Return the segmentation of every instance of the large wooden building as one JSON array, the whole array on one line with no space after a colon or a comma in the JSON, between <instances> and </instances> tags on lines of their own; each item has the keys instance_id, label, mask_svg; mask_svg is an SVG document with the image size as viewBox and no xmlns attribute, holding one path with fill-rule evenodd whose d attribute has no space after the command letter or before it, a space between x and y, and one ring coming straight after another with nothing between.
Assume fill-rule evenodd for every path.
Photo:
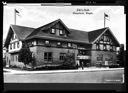
<instances>
[{"instance_id":1,"label":"large wooden building","mask_svg":"<svg viewBox=\"0 0 128 93\"><path fill-rule=\"evenodd\" d=\"M19 62L18 61L18 55L19 51L22 47L23 40L24 41L26 41L29 45L29 47L34 56L36 60L36 67L41 66L53 66L60 65L63 61L64 57L66 53L74 53L75 57L75 64L81 64L81 62L84 62L84 66L86 66L88 62L91 66L97 66L95 65L100 64L107 65L116 64L116 48L119 47L120 44L119 43L115 37L112 32L108 27L88 32L74 29L70 29L59 19L52 22L38 28L33 28L15 25L11 25L5 42L5 46L7 50L6 54L6 58L7 66L14 65L21 66L25 65L23 63Z\"/></svg>"}]
</instances>

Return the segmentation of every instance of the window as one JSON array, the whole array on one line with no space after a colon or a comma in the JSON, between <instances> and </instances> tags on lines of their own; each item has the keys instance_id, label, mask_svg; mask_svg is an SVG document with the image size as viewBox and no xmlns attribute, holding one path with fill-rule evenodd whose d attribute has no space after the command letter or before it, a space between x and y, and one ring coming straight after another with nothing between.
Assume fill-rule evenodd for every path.
<instances>
[{"instance_id":1,"label":"window","mask_svg":"<svg viewBox=\"0 0 128 93\"><path fill-rule=\"evenodd\" d=\"M105 44L104 46L104 50L107 50L107 48Z\"/></svg>"},{"instance_id":2,"label":"window","mask_svg":"<svg viewBox=\"0 0 128 93\"><path fill-rule=\"evenodd\" d=\"M96 44L96 49L99 50L100 50L99 45L100 44Z\"/></svg>"},{"instance_id":3,"label":"window","mask_svg":"<svg viewBox=\"0 0 128 93\"><path fill-rule=\"evenodd\" d=\"M36 45L36 41L34 41L33 40L32 45Z\"/></svg>"},{"instance_id":4,"label":"window","mask_svg":"<svg viewBox=\"0 0 128 93\"><path fill-rule=\"evenodd\" d=\"M14 41L13 49L15 49L15 43Z\"/></svg>"},{"instance_id":5,"label":"window","mask_svg":"<svg viewBox=\"0 0 128 93\"><path fill-rule=\"evenodd\" d=\"M64 34L63 33L62 29L61 31L60 29L60 35Z\"/></svg>"},{"instance_id":6,"label":"window","mask_svg":"<svg viewBox=\"0 0 128 93\"><path fill-rule=\"evenodd\" d=\"M52 28L51 33L55 33L55 29Z\"/></svg>"},{"instance_id":7,"label":"window","mask_svg":"<svg viewBox=\"0 0 128 93\"><path fill-rule=\"evenodd\" d=\"M15 34L13 34L13 41L15 38Z\"/></svg>"},{"instance_id":8,"label":"window","mask_svg":"<svg viewBox=\"0 0 128 93\"><path fill-rule=\"evenodd\" d=\"M71 47L71 43L68 43L68 47Z\"/></svg>"},{"instance_id":9,"label":"window","mask_svg":"<svg viewBox=\"0 0 128 93\"><path fill-rule=\"evenodd\" d=\"M97 61L103 61L103 54L99 54L98 56L97 54Z\"/></svg>"},{"instance_id":10,"label":"window","mask_svg":"<svg viewBox=\"0 0 128 93\"><path fill-rule=\"evenodd\" d=\"M49 44L49 41L45 41L45 44Z\"/></svg>"},{"instance_id":11,"label":"window","mask_svg":"<svg viewBox=\"0 0 128 93\"><path fill-rule=\"evenodd\" d=\"M52 61L52 52L45 52L44 55L44 60L47 61Z\"/></svg>"},{"instance_id":12,"label":"window","mask_svg":"<svg viewBox=\"0 0 128 93\"><path fill-rule=\"evenodd\" d=\"M60 53L60 60L64 60L66 54L64 53Z\"/></svg>"},{"instance_id":13,"label":"window","mask_svg":"<svg viewBox=\"0 0 128 93\"><path fill-rule=\"evenodd\" d=\"M57 42L57 46L60 47L61 47L61 43L59 42Z\"/></svg>"},{"instance_id":14,"label":"window","mask_svg":"<svg viewBox=\"0 0 128 93\"><path fill-rule=\"evenodd\" d=\"M10 44L10 51L12 48L12 44Z\"/></svg>"},{"instance_id":15,"label":"window","mask_svg":"<svg viewBox=\"0 0 128 93\"><path fill-rule=\"evenodd\" d=\"M107 41L107 37L105 35L104 37L104 41L106 42Z\"/></svg>"},{"instance_id":16,"label":"window","mask_svg":"<svg viewBox=\"0 0 128 93\"><path fill-rule=\"evenodd\" d=\"M100 49L103 50L103 44L100 44Z\"/></svg>"},{"instance_id":17,"label":"window","mask_svg":"<svg viewBox=\"0 0 128 93\"><path fill-rule=\"evenodd\" d=\"M100 39L100 41L103 41L103 35Z\"/></svg>"},{"instance_id":18,"label":"window","mask_svg":"<svg viewBox=\"0 0 128 93\"><path fill-rule=\"evenodd\" d=\"M116 51L116 47L114 45L113 47L113 51Z\"/></svg>"},{"instance_id":19,"label":"window","mask_svg":"<svg viewBox=\"0 0 128 93\"><path fill-rule=\"evenodd\" d=\"M110 50L110 45L107 45L107 50Z\"/></svg>"},{"instance_id":20,"label":"window","mask_svg":"<svg viewBox=\"0 0 128 93\"><path fill-rule=\"evenodd\" d=\"M113 46L110 46L110 51L113 51Z\"/></svg>"},{"instance_id":21,"label":"window","mask_svg":"<svg viewBox=\"0 0 128 93\"><path fill-rule=\"evenodd\" d=\"M19 42L17 42L17 48L19 48Z\"/></svg>"},{"instance_id":22,"label":"window","mask_svg":"<svg viewBox=\"0 0 128 93\"><path fill-rule=\"evenodd\" d=\"M59 43L58 41L57 45L61 45L60 41Z\"/></svg>"}]
</instances>

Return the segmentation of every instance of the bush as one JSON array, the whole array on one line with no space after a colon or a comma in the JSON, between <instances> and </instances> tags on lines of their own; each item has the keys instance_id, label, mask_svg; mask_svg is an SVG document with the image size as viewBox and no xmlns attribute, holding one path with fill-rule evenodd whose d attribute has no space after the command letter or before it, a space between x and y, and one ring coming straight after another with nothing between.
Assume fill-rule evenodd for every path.
<instances>
[{"instance_id":1,"label":"bush","mask_svg":"<svg viewBox=\"0 0 128 93\"><path fill-rule=\"evenodd\" d=\"M72 53L67 53L65 57L64 56L64 61L61 66L62 69L73 69L78 67L75 65L75 55Z\"/></svg>"},{"instance_id":2,"label":"bush","mask_svg":"<svg viewBox=\"0 0 128 93\"><path fill-rule=\"evenodd\" d=\"M3 67L7 66L6 65L6 61L7 60L3 59Z\"/></svg>"},{"instance_id":3,"label":"bush","mask_svg":"<svg viewBox=\"0 0 128 93\"><path fill-rule=\"evenodd\" d=\"M33 61L35 60L32 58L32 53L29 48L27 44L28 43L23 43L21 50L20 49L19 53L18 57L19 55L18 60L19 62L23 62L25 65L26 68L26 65L32 62Z\"/></svg>"},{"instance_id":4,"label":"bush","mask_svg":"<svg viewBox=\"0 0 128 93\"><path fill-rule=\"evenodd\" d=\"M113 64L108 67L110 68L118 68L119 66L119 64Z\"/></svg>"}]
</instances>

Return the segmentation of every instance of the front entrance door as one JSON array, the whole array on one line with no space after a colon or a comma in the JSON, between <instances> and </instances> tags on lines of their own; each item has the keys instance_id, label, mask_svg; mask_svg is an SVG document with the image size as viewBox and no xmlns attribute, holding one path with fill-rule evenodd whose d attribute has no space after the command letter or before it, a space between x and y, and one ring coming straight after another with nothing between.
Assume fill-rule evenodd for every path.
<instances>
[{"instance_id":1,"label":"front entrance door","mask_svg":"<svg viewBox=\"0 0 128 93\"><path fill-rule=\"evenodd\" d=\"M83 62L83 66L86 67L87 65L87 64L86 60L79 59L81 60L79 61L80 63L80 65L81 67Z\"/></svg>"}]
</instances>

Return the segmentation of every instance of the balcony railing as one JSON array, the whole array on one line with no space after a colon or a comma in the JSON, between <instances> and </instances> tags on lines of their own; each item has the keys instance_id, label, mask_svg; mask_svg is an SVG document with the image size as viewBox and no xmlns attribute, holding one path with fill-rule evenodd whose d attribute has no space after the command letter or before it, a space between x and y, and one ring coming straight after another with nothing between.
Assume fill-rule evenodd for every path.
<instances>
[{"instance_id":1,"label":"balcony railing","mask_svg":"<svg viewBox=\"0 0 128 93\"><path fill-rule=\"evenodd\" d=\"M77 59L90 59L90 56L88 55L79 55L78 54Z\"/></svg>"}]
</instances>

